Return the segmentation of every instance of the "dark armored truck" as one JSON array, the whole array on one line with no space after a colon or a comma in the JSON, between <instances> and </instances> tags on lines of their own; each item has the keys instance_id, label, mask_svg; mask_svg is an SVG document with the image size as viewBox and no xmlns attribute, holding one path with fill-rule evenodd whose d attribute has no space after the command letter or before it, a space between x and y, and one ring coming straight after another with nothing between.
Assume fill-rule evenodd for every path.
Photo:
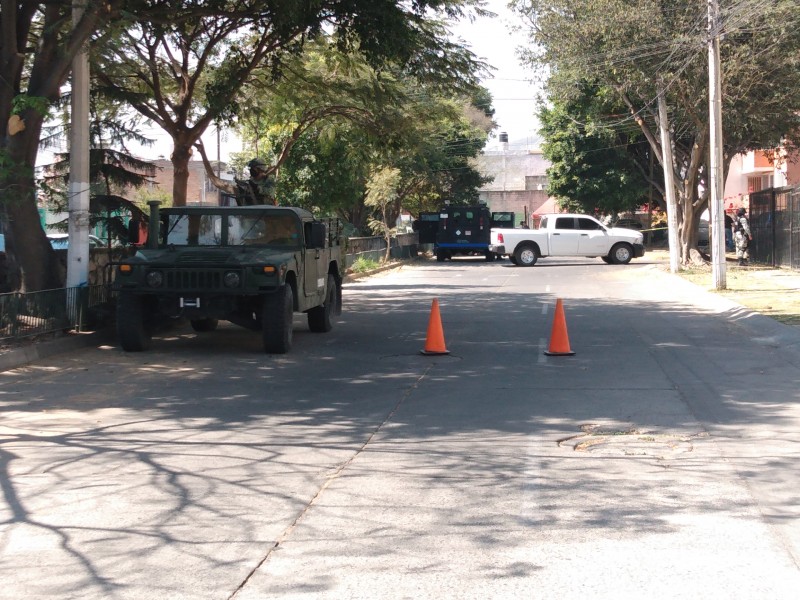
<instances>
[{"instance_id":1,"label":"dark armored truck","mask_svg":"<svg viewBox=\"0 0 800 600\"><path fill-rule=\"evenodd\" d=\"M418 219L412 223L412 229L418 233L420 244L434 244L434 253L438 261L442 262L457 255L465 255L469 256L482 255L488 262L501 258L489 250L491 227L514 227L514 212L491 212L485 204L477 205L446 205L436 212L421 212Z\"/></svg>"},{"instance_id":2,"label":"dark armored truck","mask_svg":"<svg viewBox=\"0 0 800 600\"><path fill-rule=\"evenodd\" d=\"M325 332L332 330L332 316L341 313L344 240L339 219L317 219L307 210L292 207L262 206L221 207L216 206L158 209L158 202L152 202L146 243L133 256L117 264L114 285L117 296L117 330L120 344L125 351L143 351L149 347L153 330L160 322L186 317L197 332L213 331L221 319L261 333L265 353L286 353L291 349L293 312L306 313L310 331Z\"/></svg>"}]
</instances>

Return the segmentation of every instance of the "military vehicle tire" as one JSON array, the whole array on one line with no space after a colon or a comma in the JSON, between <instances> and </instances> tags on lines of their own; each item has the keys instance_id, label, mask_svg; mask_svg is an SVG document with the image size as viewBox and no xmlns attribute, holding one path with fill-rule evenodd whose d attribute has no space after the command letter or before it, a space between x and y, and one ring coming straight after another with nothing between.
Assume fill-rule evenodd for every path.
<instances>
[{"instance_id":1,"label":"military vehicle tire","mask_svg":"<svg viewBox=\"0 0 800 600\"><path fill-rule=\"evenodd\" d=\"M329 332L332 328L331 315L336 314L337 306L336 308L338 294L337 291L336 281L333 275L328 274L327 279L325 302L321 305L310 309L307 313L308 324L310 331L320 333Z\"/></svg>"},{"instance_id":2,"label":"military vehicle tire","mask_svg":"<svg viewBox=\"0 0 800 600\"><path fill-rule=\"evenodd\" d=\"M293 291L290 285L286 284L273 294L265 297L262 309L262 333L265 353L284 354L290 351L292 343L293 305Z\"/></svg>"},{"instance_id":3,"label":"military vehicle tire","mask_svg":"<svg viewBox=\"0 0 800 600\"><path fill-rule=\"evenodd\" d=\"M145 319L144 301L142 297L134 294L122 292L117 299L117 331L120 344L123 350L127 352L137 352L147 350L150 345L152 337Z\"/></svg>"},{"instance_id":4,"label":"military vehicle tire","mask_svg":"<svg viewBox=\"0 0 800 600\"><path fill-rule=\"evenodd\" d=\"M190 321L192 329L196 332L210 332L216 330L218 325L218 319L212 318L206 318L202 319L196 319Z\"/></svg>"}]
</instances>

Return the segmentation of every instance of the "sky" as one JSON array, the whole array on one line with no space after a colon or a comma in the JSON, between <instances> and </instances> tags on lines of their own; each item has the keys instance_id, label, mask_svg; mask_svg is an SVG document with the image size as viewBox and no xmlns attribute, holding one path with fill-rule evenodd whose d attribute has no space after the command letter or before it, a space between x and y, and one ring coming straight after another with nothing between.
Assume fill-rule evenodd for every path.
<instances>
[{"instance_id":1,"label":"sky","mask_svg":"<svg viewBox=\"0 0 800 600\"><path fill-rule=\"evenodd\" d=\"M516 56L516 47L526 45L525 35L513 31L513 25L520 20L506 6L508 0L488 0L485 8L497 14L496 18L482 18L472 23L463 22L452 28L454 34L468 43L473 53L496 69L492 76L481 83L490 90L494 100L495 120L499 126L484 150L501 150L497 136L498 132L507 132L509 136L509 149L539 148L538 122L535 116L536 97L540 90L539 85L531 82L535 73L520 64Z\"/></svg>"}]
</instances>

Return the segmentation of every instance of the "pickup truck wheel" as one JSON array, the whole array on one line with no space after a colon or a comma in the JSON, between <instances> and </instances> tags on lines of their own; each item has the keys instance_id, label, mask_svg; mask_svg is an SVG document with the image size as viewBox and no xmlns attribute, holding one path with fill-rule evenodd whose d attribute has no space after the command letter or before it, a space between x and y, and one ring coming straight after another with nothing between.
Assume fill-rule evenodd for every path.
<instances>
[{"instance_id":1,"label":"pickup truck wheel","mask_svg":"<svg viewBox=\"0 0 800 600\"><path fill-rule=\"evenodd\" d=\"M538 258L536 249L531 245L527 244L517 245L514 254L515 264L519 266L528 267L535 265Z\"/></svg>"},{"instance_id":2,"label":"pickup truck wheel","mask_svg":"<svg viewBox=\"0 0 800 600\"><path fill-rule=\"evenodd\" d=\"M310 331L320 333L329 332L332 328L331 315L336 314L337 298L337 293L336 280L330 273L327 278L327 283L325 299L322 305L310 309L307 313L308 324Z\"/></svg>"},{"instance_id":3,"label":"pickup truck wheel","mask_svg":"<svg viewBox=\"0 0 800 600\"><path fill-rule=\"evenodd\" d=\"M262 312L262 333L265 353L284 354L290 351L292 343L293 301L293 292L291 286L287 284L280 288L277 292L266 297L263 303Z\"/></svg>"},{"instance_id":4,"label":"pickup truck wheel","mask_svg":"<svg viewBox=\"0 0 800 600\"><path fill-rule=\"evenodd\" d=\"M144 299L140 296L128 293L120 293L117 300L117 331L120 344L123 350L127 352L137 352L147 350L151 342L151 333L145 321Z\"/></svg>"},{"instance_id":5,"label":"pickup truck wheel","mask_svg":"<svg viewBox=\"0 0 800 600\"><path fill-rule=\"evenodd\" d=\"M614 264L626 264L630 262L633 257L633 251L630 245L623 243L618 243L613 246L609 255Z\"/></svg>"},{"instance_id":6,"label":"pickup truck wheel","mask_svg":"<svg viewBox=\"0 0 800 600\"><path fill-rule=\"evenodd\" d=\"M191 320L190 322L192 329L196 332L210 332L216 330L218 323L218 319L212 318L205 318L203 319L199 319Z\"/></svg>"}]
</instances>

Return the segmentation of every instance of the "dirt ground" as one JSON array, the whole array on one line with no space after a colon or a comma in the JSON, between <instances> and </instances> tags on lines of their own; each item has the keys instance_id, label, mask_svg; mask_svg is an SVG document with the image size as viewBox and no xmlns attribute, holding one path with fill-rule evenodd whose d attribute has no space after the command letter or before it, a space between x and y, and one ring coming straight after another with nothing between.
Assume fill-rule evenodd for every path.
<instances>
[{"instance_id":1,"label":"dirt ground","mask_svg":"<svg viewBox=\"0 0 800 600\"><path fill-rule=\"evenodd\" d=\"M738 266L734 254L728 254L726 264L726 278L727 290L717 290L713 288L711 265L687 267L681 270L680 275L686 279L705 289L721 295L739 304L786 324L800 327L800 271L767 267L753 264L743 267ZM669 257L667 251L655 250L645 255L658 259L663 258L665 262L664 268L668 269Z\"/></svg>"}]
</instances>

